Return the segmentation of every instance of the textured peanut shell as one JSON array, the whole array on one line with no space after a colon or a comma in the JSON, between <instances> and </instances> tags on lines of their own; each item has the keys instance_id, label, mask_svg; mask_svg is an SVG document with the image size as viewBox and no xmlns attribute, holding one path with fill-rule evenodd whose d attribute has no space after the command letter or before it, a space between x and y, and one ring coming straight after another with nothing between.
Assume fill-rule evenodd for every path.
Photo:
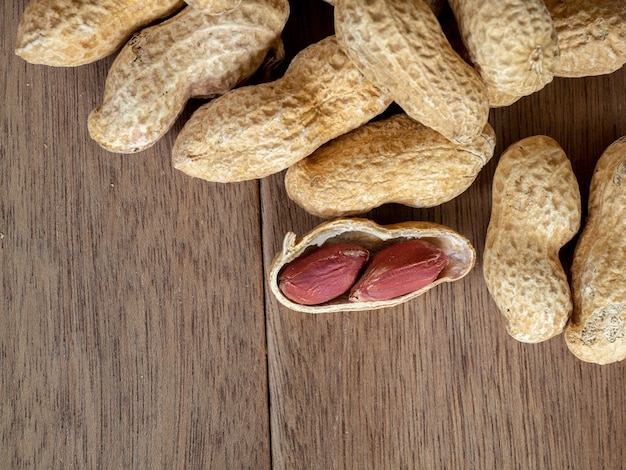
<instances>
[{"instance_id":1,"label":"textured peanut shell","mask_svg":"<svg viewBox=\"0 0 626 470\"><path fill-rule=\"evenodd\" d=\"M436 17L423 0L379 0L375 2L366 2L362 0L335 0L335 31L346 52L367 78L389 95L409 116L440 133L450 140L466 141L479 135L487 122L489 109L485 87L477 72L456 53L446 38Z\"/></svg>"},{"instance_id":2,"label":"textured peanut shell","mask_svg":"<svg viewBox=\"0 0 626 470\"><path fill-rule=\"evenodd\" d=\"M611 73L621 68L626 62L626 5L623 0L598 0L594 1L582 0L546 0L546 5L551 14L556 29L561 56L560 61L555 71L555 76L566 77L575 77L592 76Z\"/></svg>"},{"instance_id":3,"label":"textured peanut shell","mask_svg":"<svg viewBox=\"0 0 626 470\"><path fill-rule=\"evenodd\" d=\"M601 364L606 364L624 360L626 356L626 241L624 237L626 230L626 137L622 137L609 146L598 161L591 181L587 216L583 230L575 249L572 266L572 291L574 303L574 312L565 332L565 340L571 352L583 361Z\"/></svg>"},{"instance_id":4,"label":"textured peanut shell","mask_svg":"<svg viewBox=\"0 0 626 470\"><path fill-rule=\"evenodd\" d=\"M411 221L390 225L379 225L370 220L361 218L341 218L324 222L297 240L293 231L286 234L281 252L276 255L271 265L269 273L269 287L280 303L293 310L310 313L324 313L348 311L374 310L398 305L421 295L439 284L458 280L469 274L475 263L475 249L465 237L445 226L429 222ZM278 276L283 266L298 257L311 247L321 246L325 243L346 242L358 244L373 253L395 242L415 238L419 238L434 244L445 252L449 259L449 263L434 282L417 291L391 300L364 302L349 302L347 294L321 305L311 306L302 305L292 302L283 295L278 286Z\"/></svg>"},{"instance_id":5,"label":"textured peanut shell","mask_svg":"<svg viewBox=\"0 0 626 470\"><path fill-rule=\"evenodd\" d=\"M572 312L572 301L568 281L559 258L559 250L577 233L580 224L581 208L579 188L569 160L557 142L546 136L537 135L523 139L507 148L501 156L493 178L492 211L485 243L483 270L488 289L505 320L508 333L518 341L532 343L544 341L562 332Z\"/></svg>"},{"instance_id":6,"label":"textured peanut shell","mask_svg":"<svg viewBox=\"0 0 626 470\"><path fill-rule=\"evenodd\" d=\"M488 96L489 104L491 108L497 108L510 106L523 97L516 95L511 95L497 90L492 87L487 87L487 92Z\"/></svg>"},{"instance_id":7,"label":"textured peanut shell","mask_svg":"<svg viewBox=\"0 0 626 470\"><path fill-rule=\"evenodd\" d=\"M443 9L444 4L444 0L425 0L425 2L431 9L435 15L438 15ZM323 0L331 5L335 5L335 0Z\"/></svg>"},{"instance_id":8,"label":"textured peanut shell","mask_svg":"<svg viewBox=\"0 0 626 470\"><path fill-rule=\"evenodd\" d=\"M232 182L261 178L283 170L310 154L326 142L363 124L384 111L392 101L363 76L339 47L334 36L329 36L299 52L289 66L284 76L272 82L237 88L205 104L192 115L179 134L173 149L172 161L175 168L191 176L218 182Z\"/></svg>"},{"instance_id":9,"label":"textured peanut shell","mask_svg":"<svg viewBox=\"0 0 626 470\"><path fill-rule=\"evenodd\" d=\"M432 207L448 201L459 195L471 185L480 171L493 155L495 144L495 133L488 123L479 136L464 144L451 142L440 134L401 113L385 119L371 122L326 144L309 156L290 167L285 174L285 186L289 197L311 214L326 218L362 214L385 203L398 203L413 207Z\"/></svg>"},{"instance_id":10,"label":"textured peanut shell","mask_svg":"<svg viewBox=\"0 0 626 470\"><path fill-rule=\"evenodd\" d=\"M233 10L239 6L242 0L184 0L188 5L207 14L214 15L218 15L229 12Z\"/></svg>"},{"instance_id":11,"label":"textured peanut shell","mask_svg":"<svg viewBox=\"0 0 626 470\"><path fill-rule=\"evenodd\" d=\"M472 62L487 85L500 92L513 96L526 96L541 89L552 81L559 59L559 49L556 31L549 12L542 0L450 0L449 3L457 21L462 39L467 49Z\"/></svg>"},{"instance_id":12,"label":"textured peanut shell","mask_svg":"<svg viewBox=\"0 0 626 470\"><path fill-rule=\"evenodd\" d=\"M114 61L108 74L102 104L91 113L88 119L88 127L91 137L109 151L123 153L139 152L155 144L171 127L184 108L189 98L219 95L231 89L253 74L262 63L268 52L278 41L289 14L288 0L246 0L239 8L221 15L207 15L188 7L172 18L160 24L143 30L131 38Z\"/></svg>"},{"instance_id":13,"label":"textured peanut shell","mask_svg":"<svg viewBox=\"0 0 626 470\"><path fill-rule=\"evenodd\" d=\"M63 67L79 66L99 60L117 51L135 31L161 18L167 17L184 6L183 0L101 0L97 2L90 0L30 0L23 13L18 28L15 53L29 63Z\"/></svg>"}]
</instances>

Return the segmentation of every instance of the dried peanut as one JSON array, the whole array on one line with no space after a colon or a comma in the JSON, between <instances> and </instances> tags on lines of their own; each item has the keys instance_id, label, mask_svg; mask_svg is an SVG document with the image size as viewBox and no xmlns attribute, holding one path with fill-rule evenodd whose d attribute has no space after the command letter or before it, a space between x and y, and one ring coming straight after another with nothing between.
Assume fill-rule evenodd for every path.
<instances>
[{"instance_id":1,"label":"dried peanut","mask_svg":"<svg viewBox=\"0 0 626 470\"><path fill-rule=\"evenodd\" d=\"M366 249L353 244L343 243L322 246L302 255L285 266L278 277L278 284L281 291L285 296L294 302L305 305L314 305L327 302L347 292L355 282L361 270L369 258L369 253Z\"/></svg>"},{"instance_id":2,"label":"dried peanut","mask_svg":"<svg viewBox=\"0 0 626 470\"><path fill-rule=\"evenodd\" d=\"M425 2L431 9L435 15L438 15L443 9L444 4L444 0L425 0ZM335 0L323 0L331 5L335 5Z\"/></svg>"},{"instance_id":3,"label":"dried peanut","mask_svg":"<svg viewBox=\"0 0 626 470\"><path fill-rule=\"evenodd\" d=\"M233 10L238 7L242 0L184 0L188 5L193 7L207 14L216 15L227 13Z\"/></svg>"},{"instance_id":4,"label":"dried peanut","mask_svg":"<svg viewBox=\"0 0 626 470\"><path fill-rule=\"evenodd\" d=\"M511 95L497 90L492 87L487 87L487 92L488 96L489 104L491 108L507 107L513 104L523 97L522 96L516 95Z\"/></svg>"},{"instance_id":5,"label":"dried peanut","mask_svg":"<svg viewBox=\"0 0 626 470\"><path fill-rule=\"evenodd\" d=\"M460 33L471 60L488 87L492 87L497 91L512 96L525 96L537 91L552 81L559 59L559 50L556 31L549 12L542 0L450 0L449 2L459 27Z\"/></svg>"},{"instance_id":6,"label":"dried peanut","mask_svg":"<svg viewBox=\"0 0 626 470\"><path fill-rule=\"evenodd\" d=\"M574 303L574 312L565 332L565 340L571 352L583 361L601 364L606 364L624 360L626 356L626 242L624 238L626 231L626 137L622 137L608 147L596 164L590 185L588 213L583 230L575 248L572 266L572 291Z\"/></svg>"},{"instance_id":7,"label":"dried peanut","mask_svg":"<svg viewBox=\"0 0 626 470\"><path fill-rule=\"evenodd\" d=\"M311 155L290 167L285 174L285 186L289 197L311 214L325 218L361 214L386 203L399 203L413 207L432 207L453 199L469 187L483 167L493 155L495 144L495 133L489 124L485 125L482 134L466 143L453 143L435 131L400 113L387 118L369 123L322 146Z\"/></svg>"},{"instance_id":8,"label":"dried peanut","mask_svg":"<svg viewBox=\"0 0 626 470\"><path fill-rule=\"evenodd\" d=\"M440 273L448 265L448 258L444 251L432 244L420 239L412 239L388 246L377 252L368 265L365 271L350 291L349 300L355 302L365 302L389 300L421 290L435 281Z\"/></svg>"},{"instance_id":9,"label":"dried peanut","mask_svg":"<svg viewBox=\"0 0 626 470\"><path fill-rule=\"evenodd\" d=\"M560 61L555 71L555 76L566 77L578 77L608 74L620 69L626 62L626 6L623 0L598 0L594 1L580 0L547 0L546 5L550 13L557 32L559 46L561 54Z\"/></svg>"},{"instance_id":10,"label":"dried peanut","mask_svg":"<svg viewBox=\"0 0 626 470\"><path fill-rule=\"evenodd\" d=\"M448 227L434 223L412 221L382 226L364 218L340 218L322 223L297 240L294 232L288 232L285 237L282 249L275 257L270 267L268 281L270 289L279 302L293 310L311 313L322 313L379 309L398 305L423 294L435 286L445 282L453 282L466 276L475 265L475 251L469 240ZM363 247L373 255L387 246L412 239L419 239L430 243L443 252L448 259L448 264L434 281L416 290L392 299L364 301L350 301L347 293L318 305L304 305L291 301L279 288L279 275L285 266L313 248L333 243L348 243Z\"/></svg>"},{"instance_id":11,"label":"dried peanut","mask_svg":"<svg viewBox=\"0 0 626 470\"><path fill-rule=\"evenodd\" d=\"M479 135L487 122L489 109L485 87L477 72L456 53L446 38L436 17L423 0L379 0L375 2L365 2L361 0L335 0L335 29L338 39L349 56L369 80L390 96L411 117L454 141L466 141Z\"/></svg>"},{"instance_id":12,"label":"dried peanut","mask_svg":"<svg viewBox=\"0 0 626 470\"><path fill-rule=\"evenodd\" d=\"M546 340L562 332L572 312L572 302L568 281L559 258L559 251L577 232L580 224L581 206L578 184L569 160L557 142L546 136L531 136L511 145L502 153L493 178L492 211L485 242L483 270L488 289L500 312L505 317L508 333L518 341L532 343Z\"/></svg>"},{"instance_id":13,"label":"dried peanut","mask_svg":"<svg viewBox=\"0 0 626 470\"><path fill-rule=\"evenodd\" d=\"M311 153L326 142L363 124L383 112L392 102L364 77L340 49L334 36L329 36L298 53L289 66L284 76L272 82L237 88L203 105L189 119L177 137L172 154L173 166L191 176L218 182L233 182L261 178L283 170Z\"/></svg>"},{"instance_id":14,"label":"dried peanut","mask_svg":"<svg viewBox=\"0 0 626 470\"><path fill-rule=\"evenodd\" d=\"M201 97L223 94L253 74L261 64L272 46L276 44L289 15L288 0L246 0L239 8L221 15L207 15L188 7L174 17L160 24L143 30L131 38L113 63L107 77L102 104L89 115L88 124L90 136L103 147L113 152L130 153L141 151L155 144L172 126L190 97Z\"/></svg>"},{"instance_id":15,"label":"dried peanut","mask_svg":"<svg viewBox=\"0 0 626 470\"><path fill-rule=\"evenodd\" d=\"M184 6L183 0L101 0L97 2L90 0L30 0L24 11L19 24L15 52L26 61L35 64L66 67L77 66L97 61L117 51L135 31L161 18L165 18Z\"/></svg>"}]
</instances>

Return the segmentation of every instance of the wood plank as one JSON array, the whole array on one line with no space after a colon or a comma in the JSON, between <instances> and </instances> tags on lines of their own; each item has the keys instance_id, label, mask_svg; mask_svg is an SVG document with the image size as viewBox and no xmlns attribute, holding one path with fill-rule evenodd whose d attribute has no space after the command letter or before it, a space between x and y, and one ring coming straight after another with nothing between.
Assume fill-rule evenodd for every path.
<instances>
[{"instance_id":1,"label":"wood plank","mask_svg":"<svg viewBox=\"0 0 626 470\"><path fill-rule=\"evenodd\" d=\"M110 59L75 69L57 69L30 65L12 54L17 24L26 0L3 5L1 82L6 86L1 107L0 232L0 262L2 266L0 336L0 468L169 468L268 468L270 464L269 422L258 184L216 185L189 178L170 167L169 154L173 139L185 118L155 147L138 155L115 155L102 150L88 137L86 116L99 103Z\"/></svg>"},{"instance_id":2,"label":"wood plank","mask_svg":"<svg viewBox=\"0 0 626 470\"><path fill-rule=\"evenodd\" d=\"M558 79L541 91L507 108L492 111L490 119L498 138L496 154L469 190L454 200L435 208L420 210L390 204L365 215L382 224L407 220L428 220L448 225L472 239L479 256L477 267L463 281L441 286L400 307L378 311L318 315L296 313L281 306L267 290L268 343L273 467L285 469L398 468L487 468L546 469L621 468L626 458L626 445L623 438L626 428L626 362L602 367L583 363L569 353L561 336L536 345L518 343L505 333L504 322L489 295L482 276L482 255L491 206L491 181L501 150L521 138L542 132L555 138L571 158L586 205L589 183L595 162L605 147L626 132L624 90L626 86L625 68L611 75L578 79ZM303 234L322 222L290 202L285 191L281 173L261 181L265 274L287 231ZM315 34L292 36L302 47L318 38ZM566 266L571 255L572 243L562 252ZM305 13L302 29L309 23Z\"/></svg>"}]
</instances>

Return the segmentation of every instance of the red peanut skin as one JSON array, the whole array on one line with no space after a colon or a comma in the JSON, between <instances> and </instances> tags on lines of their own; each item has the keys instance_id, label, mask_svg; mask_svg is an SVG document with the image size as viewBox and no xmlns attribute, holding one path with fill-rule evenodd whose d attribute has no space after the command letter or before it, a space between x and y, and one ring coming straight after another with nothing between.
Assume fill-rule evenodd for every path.
<instances>
[{"instance_id":1,"label":"red peanut skin","mask_svg":"<svg viewBox=\"0 0 626 470\"><path fill-rule=\"evenodd\" d=\"M363 274L350 291L349 300L355 302L389 300L421 289L436 280L439 274L448 265L448 257L443 251L431 243L417 239L412 239L392 245L373 255L371 261Z\"/></svg>"},{"instance_id":2,"label":"red peanut skin","mask_svg":"<svg viewBox=\"0 0 626 470\"><path fill-rule=\"evenodd\" d=\"M356 245L344 243L325 245L294 260L285 267L279 276L279 287L285 296L294 302L304 305L317 305L331 300L347 292L354 283L363 267L369 259L369 253L367 249Z\"/></svg>"}]
</instances>

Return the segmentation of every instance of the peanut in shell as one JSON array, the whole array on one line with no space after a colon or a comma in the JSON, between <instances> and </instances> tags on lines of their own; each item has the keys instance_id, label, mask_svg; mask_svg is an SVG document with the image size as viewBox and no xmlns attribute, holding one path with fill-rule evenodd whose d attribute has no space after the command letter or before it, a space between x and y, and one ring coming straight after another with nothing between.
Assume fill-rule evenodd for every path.
<instances>
[{"instance_id":1,"label":"peanut in shell","mask_svg":"<svg viewBox=\"0 0 626 470\"><path fill-rule=\"evenodd\" d=\"M384 111L391 103L391 99L365 78L340 48L334 36L330 36L300 51L292 61L283 77L271 82L237 88L203 105L191 116L177 137L172 153L172 163L175 168L191 176L215 182L232 182L257 179L282 171L310 154L326 142L367 122Z\"/></svg>"},{"instance_id":2,"label":"peanut in shell","mask_svg":"<svg viewBox=\"0 0 626 470\"><path fill-rule=\"evenodd\" d=\"M552 81L559 61L559 50L557 34L549 12L542 0L450 0L449 4L457 21L463 42L467 49L471 61L488 87L493 87L495 91L512 97L529 95L539 90Z\"/></svg>"},{"instance_id":3,"label":"peanut in shell","mask_svg":"<svg viewBox=\"0 0 626 470\"><path fill-rule=\"evenodd\" d=\"M495 134L490 125L486 124L481 134L465 143L454 143L435 131L412 119L403 112L390 117L368 123L325 144L308 157L292 165L285 174L285 186L289 197L308 212L319 217L328 218L362 214L386 203L397 203L413 207L432 207L448 201L465 191L474 181L480 171L493 155L495 144Z\"/></svg>"},{"instance_id":4,"label":"peanut in shell","mask_svg":"<svg viewBox=\"0 0 626 470\"><path fill-rule=\"evenodd\" d=\"M586 362L606 365L626 359L626 242L624 236L626 230L626 137L621 137L606 148L596 165L591 181L588 205L588 214L580 237L575 248L571 270L574 311L564 335L569 350L578 358Z\"/></svg>"},{"instance_id":5,"label":"peanut in shell","mask_svg":"<svg viewBox=\"0 0 626 470\"><path fill-rule=\"evenodd\" d=\"M483 260L483 273L489 291L505 321L508 333L519 342L535 343L547 340L563 332L573 310L570 286L559 257L560 249L577 234L580 225L581 207L579 187L570 162L563 150L555 140L547 136L538 135L525 138L509 146L501 155L493 179L492 210L487 232Z\"/></svg>"},{"instance_id":6,"label":"peanut in shell","mask_svg":"<svg viewBox=\"0 0 626 470\"><path fill-rule=\"evenodd\" d=\"M352 0L335 0L335 29L338 40L350 58L368 79L391 97L409 116L454 141L464 142L480 135L488 119L489 108L485 85L478 74L450 45L434 13L423 0L380 0L374 1Z\"/></svg>"},{"instance_id":7,"label":"peanut in shell","mask_svg":"<svg viewBox=\"0 0 626 470\"><path fill-rule=\"evenodd\" d=\"M110 55L122 47L135 31L159 19L169 16L184 6L183 0L101 0L96 2L88 0L30 0L19 22L15 53L29 63L61 67L73 67L94 62Z\"/></svg>"},{"instance_id":8,"label":"peanut in shell","mask_svg":"<svg viewBox=\"0 0 626 470\"><path fill-rule=\"evenodd\" d=\"M583 0L546 0L546 5L551 15L556 29L560 51L560 60L555 71L555 76L564 77L579 77L609 74L621 68L626 62L626 6L623 0L597 0L593 1Z\"/></svg>"},{"instance_id":9,"label":"peanut in shell","mask_svg":"<svg viewBox=\"0 0 626 470\"><path fill-rule=\"evenodd\" d=\"M220 15L208 15L188 7L169 20L143 30L134 35L117 56L108 73L102 103L89 114L88 123L89 135L100 145L111 152L136 153L151 147L171 128L190 98L220 95L232 89L254 73L261 65L270 51L280 40L280 35L289 15L288 0L248 0L231 12Z\"/></svg>"}]
</instances>

